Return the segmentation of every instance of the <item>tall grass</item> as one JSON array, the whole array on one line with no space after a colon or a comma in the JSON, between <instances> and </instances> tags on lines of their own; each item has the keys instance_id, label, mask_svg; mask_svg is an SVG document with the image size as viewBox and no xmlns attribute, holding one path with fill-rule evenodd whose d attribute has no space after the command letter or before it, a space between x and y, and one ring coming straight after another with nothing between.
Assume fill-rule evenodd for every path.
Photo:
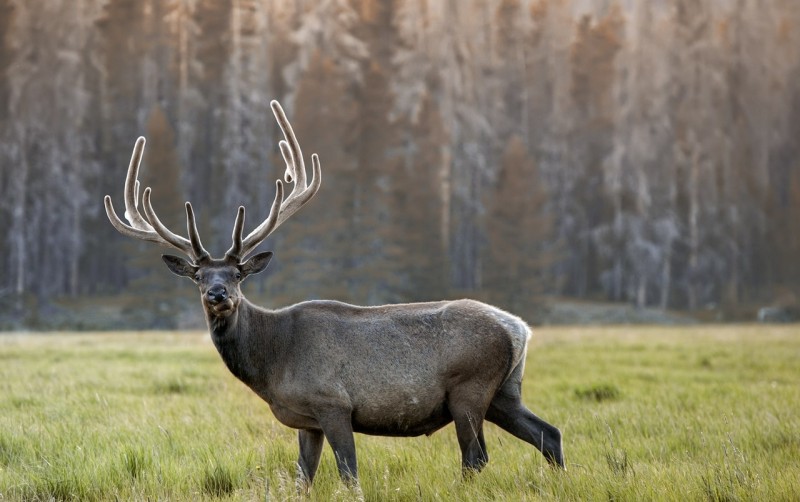
<instances>
[{"instance_id":1,"label":"tall grass","mask_svg":"<svg viewBox=\"0 0 800 502\"><path fill-rule=\"evenodd\" d=\"M228 374L206 335L200 333L0 335L0 500L425 500L795 500L800 492L800 327L704 327L690 328L555 328L537 330L528 358L523 399L533 411L563 430L568 471L551 470L537 450L489 424L485 429L490 462L481 474L461 479L459 451L452 425L430 437L408 438L356 436L361 486L356 490L339 483L331 450L326 447L316 481L308 496L298 494L294 479L297 450L295 432L277 423L264 403Z\"/></svg>"}]
</instances>

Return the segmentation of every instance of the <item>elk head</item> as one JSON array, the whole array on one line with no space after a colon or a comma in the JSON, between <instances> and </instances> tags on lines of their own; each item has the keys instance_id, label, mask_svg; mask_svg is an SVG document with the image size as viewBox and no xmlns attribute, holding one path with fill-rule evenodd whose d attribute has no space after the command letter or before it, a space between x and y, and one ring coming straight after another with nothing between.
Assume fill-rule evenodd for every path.
<instances>
[{"instance_id":1,"label":"elk head","mask_svg":"<svg viewBox=\"0 0 800 502\"><path fill-rule=\"evenodd\" d=\"M300 146L283 110L277 101L271 101L271 107L286 139L279 142L281 152L286 164L285 181L293 184L292 191L284 201L282 180L276 180L276 194L267 218L244 238L245 207L239 206L232 234L232 245L222 258L214 259L202 245L197 228L194 212L190 202L186 202L186 211L188 239L172 232L158 219L151 202L151 187L146 187L142 195L143 215L139 211L139 188L138 173L146 140L141 136L136 141L126 177L124 193L126 223L120 219L114 209L109 194L104 199L106 212L113 226L124 235L174 248L187 255L189 259L171 255L161 256L171 271L180 276L188 277L198 285L206 312L211 317L226 317L235 312L243 297L239 285L244 279L265 269L272 256L271 252L258 253L248 259L248 255L281 224L310 200L321 186L321 171L318 155L312 154L312 180L308 183Z\"/></svg>"}]
</instances>

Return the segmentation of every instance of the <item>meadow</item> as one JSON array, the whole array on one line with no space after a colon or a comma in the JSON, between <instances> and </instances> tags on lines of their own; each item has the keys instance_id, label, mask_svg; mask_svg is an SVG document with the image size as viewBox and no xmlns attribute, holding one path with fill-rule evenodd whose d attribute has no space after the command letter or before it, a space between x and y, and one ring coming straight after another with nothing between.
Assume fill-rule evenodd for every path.
<instances>
[{"instance_id":1,"label":"meadow","mask_svg":"<svg viewBox=\"0 0 800 502\"><path fill-rule=\"evenodd\" d=\"M339 482L330 448L326 446L311 494L298 496L295 486L296 433L274 420L267 406L228 373L205 332L0 334L0 500L364 500L654 500L800 500L800 326L701 326L691 327L535 328L523 384L524 401L536 414L563 429L567 471L551 470L537 450L489 424L485 433L490 461L482 473L462 480L459 453L452 424L428 438L385 438L357 435L361 491L346 488Z\"/></svg>"}]
</instances>

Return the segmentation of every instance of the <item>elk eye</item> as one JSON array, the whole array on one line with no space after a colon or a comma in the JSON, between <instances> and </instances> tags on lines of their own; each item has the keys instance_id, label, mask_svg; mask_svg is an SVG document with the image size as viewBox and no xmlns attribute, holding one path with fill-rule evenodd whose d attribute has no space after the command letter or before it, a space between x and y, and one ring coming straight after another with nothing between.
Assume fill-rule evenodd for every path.
<instances>
[{"instance_id":1,"label":"elk eye","mask_svg":"<svg viewBox=\"0 0 800 502\"><path fill-rule=\"evenodd\" d=\"M240 272L236 272L235 275L235 279L237 280L241 280L242 276Z\"/></svg>"},{"instance_id":2,"label":"elk eye","mask_svg":"<svg viewBox=\"0 0 800 502\"><path fill-rule=\"evenodd\" d=\"M197 272L194 276L195 281L200 281L200 274L198 273Z\"/></svg>"}]
</instances>

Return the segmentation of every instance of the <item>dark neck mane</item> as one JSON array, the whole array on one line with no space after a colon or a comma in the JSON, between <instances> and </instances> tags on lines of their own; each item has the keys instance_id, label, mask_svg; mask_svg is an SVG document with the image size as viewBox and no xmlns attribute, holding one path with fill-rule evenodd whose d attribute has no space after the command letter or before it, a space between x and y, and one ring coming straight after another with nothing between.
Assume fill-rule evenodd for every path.
<instances>
[{"instance_id":1,"label":"dark neck mane","mask_svg":"<svg viewBox=\"0 0 800 502\"><path fill-rule=\"evenodd\" d=\"M215 317L206 310L206 318L212 340L224 362L233 375L269 401L267 388L272 377L271 371L275 362L280 361L283 348L281 333L288 331L285 324L287 319L273 311L257 307L243 298L234 313L227 317Z\"/></svg>"},{"instance_id":2,"label":"dark neck mane","mask_svg":"<svg viewBox=\"0 0 800 502\"><path fill-rule=\"evenodd\" d=\"M240 329L247 323L242 322L247 315L248 306L243 300L234 313L226 317L215 316L206 311L206 318L212 340L224 362L233 375L246 384L250 383L255 376L249 363L247 355L248 337L247 330Z\"/></svg>"},{"instance_id":3,"label":"dark neck mane","mask_svg":"<svg viewBox=\"0 0 800 502\"><path fill-rule=\"evenodd\" d=\"M238 324L239 311L236 312L229 316L225 317L214 316L206 310L206 318L210 333L215 338L225 338L229 336L235 335L236 328Z\"/></svg>"}]
</instances>

